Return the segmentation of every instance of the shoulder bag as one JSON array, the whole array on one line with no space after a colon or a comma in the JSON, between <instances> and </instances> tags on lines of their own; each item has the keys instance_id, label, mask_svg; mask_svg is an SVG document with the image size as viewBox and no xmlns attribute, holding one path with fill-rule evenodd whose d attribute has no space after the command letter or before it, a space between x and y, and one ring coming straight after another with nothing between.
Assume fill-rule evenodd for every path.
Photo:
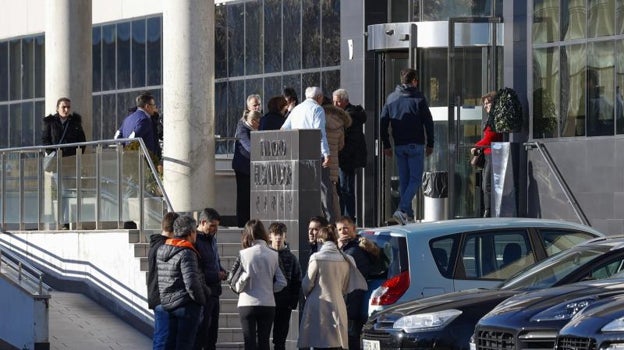
<instances>
[{"instance_id":1,"label":"shoulder bag","mask_svg":"<svg viewBox=\"0 0 624 350\"><path fill-rule=\"evenodd\" d=\"M483 149L477 147L474 153L471 158L470 163L471 166L478 169L483 169L485 164L485 157Z\"/></svg>"},{"instance_id":2,"label":"shoulder bag","mask_svg":"<svg viewBox=\"0 0 624 350\"><path fill-rule=\"evenodd\" d=\"M239 254L230 271L227 278L227 282L234 293L239 294L245 290L249 279L249 275L245 270L241 262L241 258L240 254Z\"/></svg>"}]
</instances>

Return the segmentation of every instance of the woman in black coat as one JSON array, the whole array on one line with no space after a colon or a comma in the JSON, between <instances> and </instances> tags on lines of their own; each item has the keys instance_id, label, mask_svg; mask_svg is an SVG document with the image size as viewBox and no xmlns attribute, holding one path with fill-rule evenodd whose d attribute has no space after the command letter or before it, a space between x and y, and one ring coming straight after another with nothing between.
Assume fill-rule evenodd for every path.
<instances>
[{"instance_id":1,"label":"woman in black coat","mask_svg":"<svg viewBox=\"0 0 624 350\"><path fill-rule=\"evenodd\" d=\"M232 162L232 167L235 172L237 191L236 211L238 227L243 227L250 217L250 155L251 147L250 134L252 130L258 130L261 116L261 113L257 111L246 111L243 116L238 122L235 135L236 139L234 155Z\"/></svg>"}]
</instances>

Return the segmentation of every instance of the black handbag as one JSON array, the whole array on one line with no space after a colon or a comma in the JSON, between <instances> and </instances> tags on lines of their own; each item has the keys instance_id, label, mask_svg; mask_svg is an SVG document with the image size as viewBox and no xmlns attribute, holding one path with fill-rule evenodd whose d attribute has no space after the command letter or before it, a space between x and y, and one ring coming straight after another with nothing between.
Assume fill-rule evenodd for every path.
<instances>
[{"instance_id":1,"label":"black handbag","mask_svg":"<svg viewBox=\"0 0 624 350\"><path fill-rule=\"evenodd\" d=\"M244 268L241 262L240 254L233 265L229 273L228 272L227 282L234 293L239 294L245 290L249 277Z\"/></svg>"},{"instance_id":2,"label":"black handbag","mask_svg":"<svg viewBox=\"0 0 624 350\"><path fill-rule=\"evenodd\" d=\"M471 158L470 163L471 166L478 169L483 169L485 165L485 157L484 152L481 148L477 148Z\"/></svg>"}]
</instances>

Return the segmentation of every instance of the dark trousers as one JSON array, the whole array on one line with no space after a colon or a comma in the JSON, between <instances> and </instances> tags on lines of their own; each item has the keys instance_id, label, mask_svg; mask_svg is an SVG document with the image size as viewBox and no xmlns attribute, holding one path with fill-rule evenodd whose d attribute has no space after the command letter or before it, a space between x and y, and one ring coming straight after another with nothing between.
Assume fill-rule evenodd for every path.
<instances>
[{"instance_id":1,"label":"dark trousers","mask_svg":"<svg viewBox=\"0 0 624 350\"><path fill-rule=\"evenodd\" d=\"M360 338L363 326L366 320L362 318L357 319L348 319L348 338L349 350L360 350L361 346L360 345Z\"/></svg>"},{"instance_id":2,"label":"dark trousers","mask_svg":"<svg viewBox=\"0 0 624 350\"><path fill-rule=\"evenodd\" d=\"M285 350L285 344L289 330L290 318L292 310L287 307L275 307L275 314L273 326L273 338L274 350Z\"/></svg>"},{"instance_id":3,"label":"dark trousers","mask_svg":"<svg viewBox=\"0 0 624 350\"><path fill-rule=\"evenodd\" d=\"M169 312L169 331L166 344L165 349L170 350L189 350L193 349L201 313L202 306L194 302L190 302Z\"/></svg>"},{"instance_id":4,"label":"dark trousers","mask_svg":"<svg viewBox=\"0 0 624 350\"><path fill-rule=\"evenodd\" d=\"M237 191L236 202L236 207L237 223L238 227L243 227L250 218L250 175L244 174L235 170Z\"/></svg>"},{"instance_id":5,"label":"dark trousers","mask_svg":"<svg viewBox=\"0 0 624 350\"><path fill-rule=\"evenodd\" d=\"M333 224L337 219L334 214L333 201L333 193L336 189L335 184L331 181L330 176L330 171L329 167L327 168L321 168L321 208L323 213L325 217L329 222Z\"/></svg>"},{"instance_id":6,"label":"dark trousers","mask_svg":"<svg viewBox=\"0 0 624 350\"><path fill-rule=\"evenodd\" d=\"M165 345L167 340L168 335L169 323L169 314L159 303L154 309L154 322L153 345L153 350L161 350L165 349Z\"/></svg>"},{"instance_id":7,"label":"dark trousers","mask_svg":"<svg viewBox=\"0 0 624 350\"><path fill-rule=\"evenodd\" d=\"M355 181L356 173L355 169L345 169L347 170L340 169L340 202L341 212L343 216L349 217L353 219L356 217L355 208Z\"/></svg>"},{"instance_id":8,"label":"dark trousers","mask_svg":"<svg viewBox=\"0 0 624 350\"><path fill-rule=\"evenodd\" d=\"M238 308L245 344L245 350L270 350L270 335L275 313L275 307L269 306L242 306Z\"/></svg>"},{"instance_id":9,"label":"dark trousers","mask_svg":"<svg viewBox=\"0 0 624 350\"><path fill-rule=\"evenodd\" d=\"M194 349L197 350L215 350L218 336L218 326L220 309L219 302L219 297L211 296L207 298L206 304L203 308L202 315L202 319L198 329Z\"/></svg>"}]
</instances>

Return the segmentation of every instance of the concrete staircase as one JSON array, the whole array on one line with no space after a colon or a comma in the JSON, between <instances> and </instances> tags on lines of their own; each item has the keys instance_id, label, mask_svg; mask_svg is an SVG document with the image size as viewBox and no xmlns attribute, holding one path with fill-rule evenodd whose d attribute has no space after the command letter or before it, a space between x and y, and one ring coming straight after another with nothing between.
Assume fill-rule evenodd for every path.
<instances>
[{"instance_id":1,"label":"concrete staircase","mask_svg":"<svg viewBox=\"0 0 624 350\"><path fill-rule=\"evenodd\" d=\"M244 349L243 336L238 313L237 306L238 296L225 284L223 284L223 292L220 299L219 335L218 337L217 348L222 349ZM217 236L220 257L223 267L228 271L235 260L241 248L241 229L237 228L226 228L220 227ZM149 243L138 243L134 243L134 254L140 261L141 271L145 271L147 276L148 265L147 256L149 248Z\"/></svg>"}]
</instances>

